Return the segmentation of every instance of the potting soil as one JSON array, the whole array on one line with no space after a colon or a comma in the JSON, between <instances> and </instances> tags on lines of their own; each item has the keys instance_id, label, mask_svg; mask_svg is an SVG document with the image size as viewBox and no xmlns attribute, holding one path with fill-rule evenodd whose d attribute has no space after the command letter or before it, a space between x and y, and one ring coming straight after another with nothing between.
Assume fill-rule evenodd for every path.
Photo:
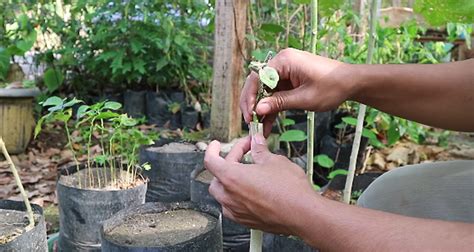
<instances>
[{"instance_id":1,"label":"potting soil","mask_svg":"<svg viewBox=\"0 0 474 252\"><path fill-rule=\"evenodd\" d=\"M14 239L18 236L25 232L25 227L29 224L26 212L22 211L13 210L5 209L0 209L0 244L4 244ZM39 216L35 215L33 218L38 219Z\"/></svg>"},{"instance_id":2,"label":"potting soil","mask_svg":"<svg viewBox=\"0 0 474 252\"><path fill-rule=\"evenodd\" d=\"M151 247L161 247L172 246L192 239L208 232L216 226L216 219L210 215L192 210L182 209L157 213L138 214L128 217L124 222L108 230L104 230L108 239L118 244L125 245Z\"/></svg>"}]
</instances>

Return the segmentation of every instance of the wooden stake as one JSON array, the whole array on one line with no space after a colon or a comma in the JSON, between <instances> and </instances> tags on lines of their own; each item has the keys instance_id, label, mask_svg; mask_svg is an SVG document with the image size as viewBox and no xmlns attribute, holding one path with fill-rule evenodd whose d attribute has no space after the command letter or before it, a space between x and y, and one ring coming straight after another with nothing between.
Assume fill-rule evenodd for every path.
<instances>
[{"instance_id":1,"label":"wooden stake","mask_svg":"<svg viewBox=\"0 0 474 252\"><path fill-rule=\"evenodd\" d=\"M241 114L238 103L243 82L243 69L245 46L245 32L248 1L218 0L216 2L214 62L213 71L212 101L211 118L211 138L224 142L229 142L240 134L241 128Z\"/></svg>"},{"instance_id":2,"label":"wooden stake","mask_svg":"<svg viewBox=\"0 0 474 252\"><path fill-rule=\"evenodd\" d=\"M356 129L351 152L349 167L344 190L343 195L343 201L348 204L350 203L352 188L356 166L357 158L359 150L363 127L364 119L366 111L366 105L360 104L358 113ZM372 0L371 7L369 34L368 54L366 63L371 65L375 44L375 31L378 11L379 1L381 0Z\"/></svg>"},{"instance_id":3,"label":"wooden stake","mask_svg":"<svg viewBox=\"0 0 474 252\"><path fill-rule=\"evenodd\" d=\"M18 173L16 168L7 150L4 142L2 137L0 137L0 147L4 156L9 164L17 185L20 190L20 193L23 198L26 207L29 223L27 227L24 229L27 231L32 229L35 225L35 223L33 213L30 202L29 201L27 193L25 191Z\"/></svg>"},{"instance_id":4,"label":"wooden stake","mask_svg":"<svg viewBox=\"0 0 474 252\"><path fill-rule=\"evenodd\" d=\"M313 185L313 173L314 159L313 161L314 155L314 138L315 140L314 131L315 113L312 111L307 111L307 130L308 134L307 139L307 161L306 170L309 182ZM318 18L318 0L312 0L311 5L311 31L312 29L311 38L311 53L316 54L317 44L317 36L318 28L317 30Z\"/></svg>"}]
</instances>

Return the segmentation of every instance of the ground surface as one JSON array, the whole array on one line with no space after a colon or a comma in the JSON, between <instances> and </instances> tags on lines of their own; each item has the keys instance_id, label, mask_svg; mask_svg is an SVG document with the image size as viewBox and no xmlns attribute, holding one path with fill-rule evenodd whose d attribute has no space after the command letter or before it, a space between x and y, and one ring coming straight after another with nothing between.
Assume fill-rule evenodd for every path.
<instances>
[{"instance_id":1,"label":"ground surface","mask_svg":"<svg viewBox=\"0 0 474 252\"><path fill-rule=\"evenodd\" d=\"M29 197L32 202L44 207L45 216L48 226L48 233L56 232L58 226L57 211L57 200L55 194L55 187L58 168L69 163L73 160L71 151L65 147L66 140L59 126L54 128L45 129L38 139L31 142L25 153L11 156L17 166L25 188L29 193ZM452 133L446 147L440 147L434 144L429 145L418 145L406 140L402 140L390 148L378 149L372 149L361 172L385 172L404 165L443 160L468 159L474 160L474 133ZM6 162L0 160L0 199L6 199L21 200L17 186ZM339 199L341 192L325 192L326 197L334 199ZM77 149L81 149L81 146L73 146ZM78 160L84 160L80 156ZM100 148L96 146L92 148Z\"/></svg>"}]
</instances>

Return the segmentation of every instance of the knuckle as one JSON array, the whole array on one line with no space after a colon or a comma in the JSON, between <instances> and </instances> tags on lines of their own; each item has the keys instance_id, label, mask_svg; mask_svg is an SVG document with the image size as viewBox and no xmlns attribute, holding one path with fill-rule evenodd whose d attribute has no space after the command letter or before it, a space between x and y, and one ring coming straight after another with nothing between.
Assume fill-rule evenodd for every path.
<instances>
[{"instance_id":1,"label":"knuckle","mask_svg":"<svg viewBox=\"0 0 474 252\"><path fill-rule=\"evenodd\" d=\"M286 48L282 50L281 50L279 54L279 55L281 58L285 58L292 54L293 50L292 48Z\"/></svg>"},{"instance_id":2,"label":"knuckle","mask_svg":"<svg viewBox=\"0 0 474 252\"><path fill-rule=\"evenodd\" d=\"M277 111L282 111L284 109L285 105L287 99L285 94L283 94L279 93L279 94L274 95L274 101L275 101L273 105L276 112Z\"/></svg>"}]
</instances>

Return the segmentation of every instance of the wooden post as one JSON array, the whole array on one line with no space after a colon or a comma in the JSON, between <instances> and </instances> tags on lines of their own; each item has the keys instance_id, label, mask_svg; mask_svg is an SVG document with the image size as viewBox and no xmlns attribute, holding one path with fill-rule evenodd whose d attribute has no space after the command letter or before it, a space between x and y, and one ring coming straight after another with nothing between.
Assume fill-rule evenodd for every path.
<instances>
[{"instance_id":1,"label":"wooden post","mask_svg":"<svg viewBox=\"0 0 474 252\"><path fill-rule=\"evenodd\" d=\"M211 118L211 137L220 141L227 142L239 135L241 130L241 114L239 106L239 101L241 89L243 82L243 69L245 46L244 48L247 7L249 1L245 0L216 0L216 6L215 29L215 37L213 75L212 97Z\"/></svg>"}]
</instances>

